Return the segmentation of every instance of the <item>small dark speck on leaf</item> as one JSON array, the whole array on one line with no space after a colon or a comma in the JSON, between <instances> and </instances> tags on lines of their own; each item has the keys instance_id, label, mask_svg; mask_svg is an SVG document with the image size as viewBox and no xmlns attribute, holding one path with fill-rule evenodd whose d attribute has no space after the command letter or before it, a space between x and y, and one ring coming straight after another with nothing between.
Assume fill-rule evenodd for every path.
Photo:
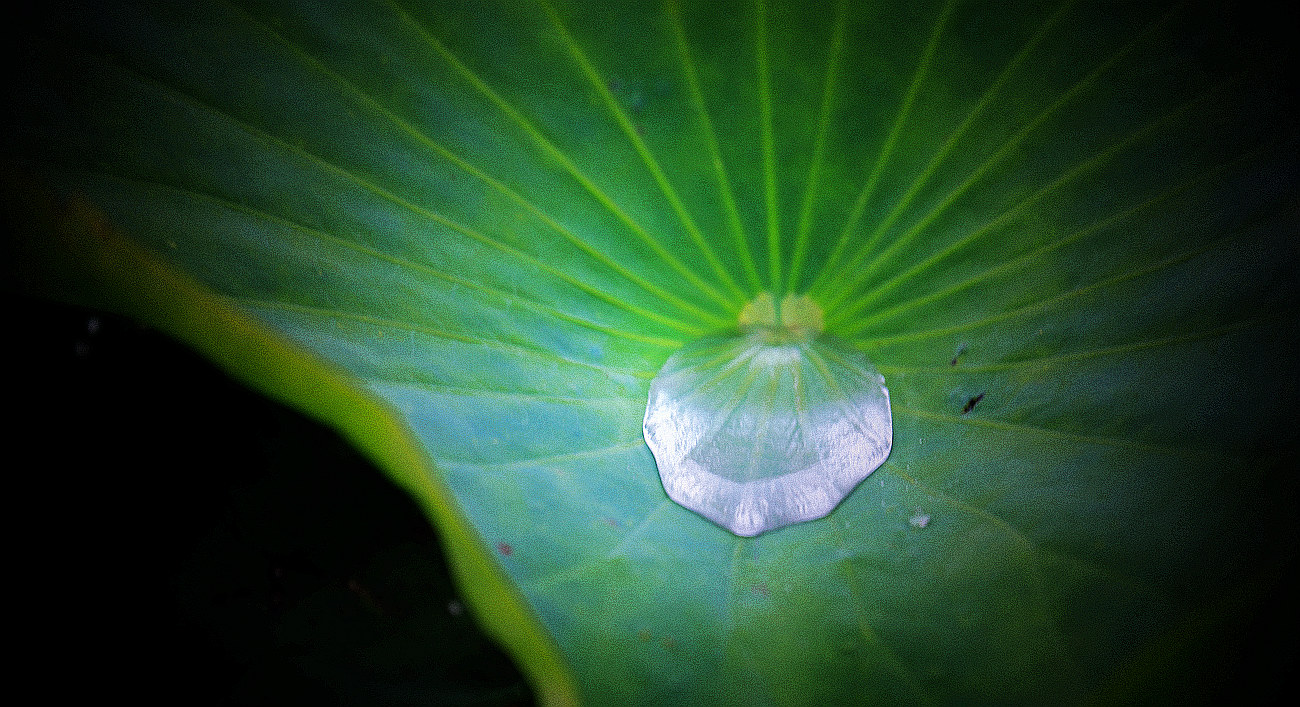
<instances>
[{"instance_id":1,"label":"small dark speck on leaf","mask_svg":"<svg viewBox=\"0 0 1300 707\"><path fill-rule=\"evenodd\" d=\"M502 556L508 557L513 554L513 547L509 544L499 540L496 544L496 548Z\"/></svg>"},{"instance_id":2,"label":"small dark speck on leaf","mask_svg":"<svg viewBox=\"0 0 1300 707\"><path fill-rule=\"evenodd\" d=\"M960 412L964 415L971 412L975 407L984 397L985 393L981 392L981 393L969 399Z\"/></svg>"},{"instance_id":3,"label":"small dark speck on leaf","mask_svg":"<svg viewBox=\"0 0 1300 707\"><path fill-rule=\"evenodd\" d=\"M954 367L958 364L958 360L961 355L964 354L967 348L967 344L962 342L958 347L953 357L950 362L950 366L954 366Z\"/></svg>"}]
</instances>

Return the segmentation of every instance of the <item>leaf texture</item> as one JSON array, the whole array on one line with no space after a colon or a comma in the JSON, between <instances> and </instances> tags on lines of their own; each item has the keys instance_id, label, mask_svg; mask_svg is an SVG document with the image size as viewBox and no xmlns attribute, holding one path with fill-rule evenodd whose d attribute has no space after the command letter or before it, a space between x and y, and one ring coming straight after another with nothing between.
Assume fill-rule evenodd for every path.
<instances>
[{"instance_id":1,"label":"leaf texture","mask_svg":"<svg viewBox=\"0 0 1300 707\"><path fill-rule=\"evenodd\" d=\"M1194 688L1194 650L1237 622L1293 553L1278 468L1294 441L1296 138L1280 44L1240 41L1257 27L1214 6L1109 3L451 2L97 3L51 11L53 39L14 93L3 158L9 174L90 206L165 270L199 284L177 296L207 297L304 354L286 366L325 362L349 390L372 396L420 452L388 465L397 478L426 478L422 499L444 531L463 518L461 583L481 614L532 617L548 640L531 641L528 619L492 624L547 698L624 703L1068 702ZM667 499L641 429L651 377L683 345L734 329L742 306L761 291L806 293L824 309L826 330L868 355L885 377L893 406L893 453L827 518L741 539ZM191 331L143 305L133 311L206 349L241 346L240 328L219 317ZM362 435L376 420L348 411L325 414L341 429ZM130 292L152 288L107 266L105 276ZM516 593L485 594L494 572Z\"/></svg>"}]
</instances>

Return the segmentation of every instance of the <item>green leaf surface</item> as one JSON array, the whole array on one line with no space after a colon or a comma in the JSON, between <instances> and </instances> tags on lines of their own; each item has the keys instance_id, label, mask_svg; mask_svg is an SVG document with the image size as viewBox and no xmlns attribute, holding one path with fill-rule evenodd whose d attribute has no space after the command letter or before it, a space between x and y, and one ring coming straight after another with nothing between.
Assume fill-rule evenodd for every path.
<instances>
[{"instance_id":1,"label":"green leaf surface","mask_svg":"<svg viewBox=\"0 0 1300 707\"><path fill-rule=\"evenodd\" d=\"M1062 702L1196 693L1199 653L1241 622L1295 555L1283 461L1294 451L1297 177L1291 56L1272 43L1277 19L1193 4L912 2L877 3L391 2L147 3L54 9L13 92L3 156L16 222L28 230L18 274L32 287L119 308L170 331L259 387L333 423L410 490L437 524L472 609L528 673L543 700L624 703ZM650 380L673 352L697 338L734 331L742 305L761 291L807 293L824 310L826 331L861 349L885 376L894 412L891 457L826 518L742 539L668 500L641 431Z\"/></svg>"}]
</instances>

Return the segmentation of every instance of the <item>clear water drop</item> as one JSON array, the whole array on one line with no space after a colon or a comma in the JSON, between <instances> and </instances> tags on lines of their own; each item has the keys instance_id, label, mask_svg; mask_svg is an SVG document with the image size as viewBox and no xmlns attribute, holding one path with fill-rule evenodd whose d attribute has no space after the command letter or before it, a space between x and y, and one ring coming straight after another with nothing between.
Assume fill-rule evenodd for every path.
<instances>
[{"instance_id":1,"label":"clear water drop","mask_svg":"<svg viewBox=\"0 0 1300 707\"><path fill-rule=\"evenodd\" d=\"M821 309L805 296L787 296L778 304L766 293L749 304L741 314L739 335L704 339L689 344L670 357L651 384L644 426L645 439L655 457L665 490L673 500L741 536L751 536L780 527L825 516L888 457L892 444L892 421L888 393L882 377L862 353L847 343L821 333Z\"/></svg>"}]
</instances>

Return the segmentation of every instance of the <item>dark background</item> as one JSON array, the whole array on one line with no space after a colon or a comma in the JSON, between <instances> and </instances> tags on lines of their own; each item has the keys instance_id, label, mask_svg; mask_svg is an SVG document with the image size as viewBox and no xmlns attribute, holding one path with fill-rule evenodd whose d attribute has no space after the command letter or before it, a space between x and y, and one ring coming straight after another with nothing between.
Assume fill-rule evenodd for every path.
<instances>
[{"instance_id":1,"label":"dark background","mask_svg":"<svg viewBox=\"0 0 1300 707\"><path fill-rule=\"evenodd\" d=\"M3 372L13 380L6 436L15 447L8 456L11 644L21 655L13 666L42 698L125 699L131 704L531 704L532 696L512 662L481 633L452 583L433 529L409 498L329 429L247 390L187 349L155 331L118 316L16 296L0 290L9 325Z\"/></svg>"}]
</instances>

